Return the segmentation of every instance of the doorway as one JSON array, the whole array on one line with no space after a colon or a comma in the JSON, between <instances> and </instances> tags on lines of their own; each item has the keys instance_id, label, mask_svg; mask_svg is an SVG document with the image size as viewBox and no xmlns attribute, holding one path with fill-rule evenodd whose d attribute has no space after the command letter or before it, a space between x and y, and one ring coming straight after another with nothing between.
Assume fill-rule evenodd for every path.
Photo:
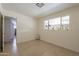
<instances>
[{"instance_id":1,"label":"doorway","mask_svg":"<svg viewBox=\"0 0 79 59\"><path fill-rule=\"evenodd\" d=\"M12 55L10 54L15 55L17 50L16 39L16 18L8 16L4 16L4 52L9 54Z\"/></svg>"}]
</instances>

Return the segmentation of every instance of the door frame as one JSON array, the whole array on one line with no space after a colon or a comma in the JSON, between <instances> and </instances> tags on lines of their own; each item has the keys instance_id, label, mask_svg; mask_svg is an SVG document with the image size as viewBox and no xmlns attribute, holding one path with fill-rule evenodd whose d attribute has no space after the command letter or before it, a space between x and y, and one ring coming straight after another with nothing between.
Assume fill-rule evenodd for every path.
<instances>
[{"instance_id":1,"label":"door frame","mask_svg":"<svg viewBox=\"0 0 79 59\"><path fill-rule=\"evenodd\" d=\"M0 15L1 19L0 17L1 21L1 52L4 52L4 48L3 41L3 16L1 12L0 11Z\"/></svg>"}]
</instances>

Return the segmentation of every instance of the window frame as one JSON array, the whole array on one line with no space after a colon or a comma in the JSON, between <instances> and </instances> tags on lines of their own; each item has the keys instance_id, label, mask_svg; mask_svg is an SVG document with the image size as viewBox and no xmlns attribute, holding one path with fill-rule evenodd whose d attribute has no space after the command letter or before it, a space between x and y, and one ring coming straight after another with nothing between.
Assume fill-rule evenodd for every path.
<instances>
[{"instance_id":1,"label":"window frame","mask_svg":"<svg viewBox=\"0 0 79 59\"><path fill-rule=\"evenodd\" d=\"M65 15L63 16L55 17L51 19L47 20L43 20L45 21L43 22L48 21L48 25L47 28L49 29L45 29L45 23L44 25L44 29L47 30L65 30L69 30L70 19L70 15ZM55 29L56 25L50 25L50 20L55 20L56 19L59 18L60 20L59 19L60 23L59 25L58 23L59 27L58 29ZM64 26L64 24L62 24L63 18L64 17L65 17L68 16L69 17L68 20L69 23L68 24ZM65 26L69 26L68 27L67 29L62 29L66 27ZM50 28L50 26L53 26L53 28L51 29ZM54 22L53 21L53 23L54 23Z\"/></svg>"}]
</instances>

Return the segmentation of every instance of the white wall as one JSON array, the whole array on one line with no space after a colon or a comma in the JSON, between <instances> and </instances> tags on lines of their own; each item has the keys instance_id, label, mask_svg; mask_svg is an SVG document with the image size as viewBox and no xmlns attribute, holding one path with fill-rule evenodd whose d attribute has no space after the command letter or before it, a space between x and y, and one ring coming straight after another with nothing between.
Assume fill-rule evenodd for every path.
<instances>
[{"instance_id":1,"label":"white wall","mask_svg":"<svg viewBox=\"0 0 79 59\"><path fill-rule=\"evenodd\" d=\"M2 8L3 10L1 3L0 5L0 12L2 12Z\"/></svg>"},{"instance_id":2,"label":"white wall","mask_svg":"<svg viewBox=\"0 0 79 59\"><path fill-rule=\"evenodd\" d=\"M54 44L55 44L68 49L72 49L71 50L79 52L79 6L77 7L72 8L56 13L52 14L48 16L38 19L39 26L38 31L39 29L40 39ZM49 19L54 17L63 16L65 15L70 15L70 25L69 25L70 27L69 31L45 31L44 29L44 25L43 24L44 20Z\"/></svg>"},{"instance_id":3,"label":"white wall","mask_svg":"<svg viewBox=\"0 0 79 59\"><path fill-rule=\"evenodd\" d=\"M34 18L20 14L19 13L8 10L4 10L3 8L2 14L7 16L16 17L17 19L17 43L23 42L36 39L36 33L37 35L36 26L36 20Z\"/></svg>"}]
</instances>

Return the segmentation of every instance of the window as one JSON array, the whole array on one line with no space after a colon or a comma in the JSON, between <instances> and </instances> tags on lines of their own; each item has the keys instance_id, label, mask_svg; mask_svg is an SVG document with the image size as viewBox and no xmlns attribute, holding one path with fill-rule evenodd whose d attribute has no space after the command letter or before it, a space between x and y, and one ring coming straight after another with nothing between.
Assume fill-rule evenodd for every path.
<instances>
[{"instance_id":1,"label":"window","mask_svg":"<svg viewBox=\"0 0 79 59\"><path fill-rule=\"evenodd\" d=\"M44 29L48 30L48 20L45 20L44 23Z\"/></svg>"},{"instance_id":2,"label":"window","mask_svg":"<svg viewBox=\"0 0 79 59\"><path fill-rule=\"evenodd\" d=\"M44 23L44 29L49 30L60 30L62 28L64 30L68 30L69 28L69 16L64 16L62 17L57 17L49 20L45 20Z\"/></svg>"},{"instance_id":3,"label":"window","mask_svg":"<svg viewBox=\"0 0 79 59\"><path fill-rule=\"evenodd\" d=\"M69 16L63 16L62 19L62 26L63 30L69 30Z\"/></svg>"},{"instance_id":4,"label":"window","mask_svg":"<svg viewBox=\"0 0 79 59\"><path fill-rule=\"evenodd\" d=\"M49 26L50 24L49 30L53 30L52 29L54 30L58 30L60 27L60 17L56 18L49 20Z\"/></svg>"}]
</instances>

